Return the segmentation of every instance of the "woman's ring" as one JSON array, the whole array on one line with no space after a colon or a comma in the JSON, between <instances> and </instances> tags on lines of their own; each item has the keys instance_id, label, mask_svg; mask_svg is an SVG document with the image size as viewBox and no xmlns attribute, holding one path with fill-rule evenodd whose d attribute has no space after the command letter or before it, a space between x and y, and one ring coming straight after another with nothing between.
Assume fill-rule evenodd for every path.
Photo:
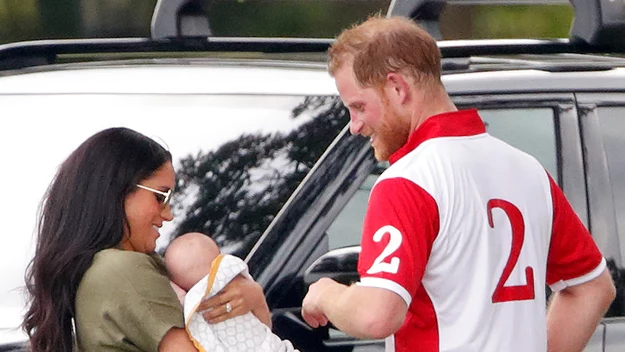
<instances>
[{"instance_id":1,"label":"woman's ring","mask_svg":"<svg viewBox=\"0 0 625 352\"><path fill-rule=\"evenodd\" d=\"M232 311L232 307L230 302L228 302L227 304L226 302L225 309L226 309L226 313L230 313Z\"/></svg>"}]
</instances>

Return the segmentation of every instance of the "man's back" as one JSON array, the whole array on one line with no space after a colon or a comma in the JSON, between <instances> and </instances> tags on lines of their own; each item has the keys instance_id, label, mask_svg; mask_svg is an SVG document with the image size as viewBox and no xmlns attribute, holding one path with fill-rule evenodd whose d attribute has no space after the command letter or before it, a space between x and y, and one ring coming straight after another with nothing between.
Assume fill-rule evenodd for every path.
<instances>
[{"instance_id":1,"label":"man's back","mask_svg":"<svg viewBox=\"0 0 625 352\"><path fill-rule=\"evenodd\" d=\"M509 343L517 337L527 351L546 350L545 313L545 284L533 285L545 282L545 269L551 229L552 210L548 178L545 171L535 160L486 134L473 137L451 137L434 139L424 143L419 149L396 164L397 168L416 162L420 165L429 165L424 169L406 169L404 175L423 187L435 200L439 211L440 229L434 241L422 283L437 314L441 350L453 350L457 347L475 343L475 351L508 350ZM533 324L518 324L521 320ZM526 268L532 271L526 276Z\"/></svg>"},{"instance_id":2,"label":"man's back","mask_svg":"<svg viewBox=\"0 0 625 352\"><path fill-rule=\"evenodd\" d=\"M371 211L365 224L365 232L378 228L381 221L399 229L397 237L404 243L397 253L397 273L367 270L362 281L367 282L369 275L391 280L405 288L411 299L407 299L409 310L404 325L389 342L399 351L428 347L425 351L533 351L546 351L545 287L548 257L558 258L565 254L583 257L584 253L576 253L558 244L550 249L554 208L553 185L547 173L534 158L487 134L475 110L434 117L415 132L420 143L403 155L381 176L372 192ZM565 275L554 269L554 278L571 279L593 271L602 259L592 252L592 260L586 261ZM402 199L378 202L380 193L391 193L383 189L400 190ZM405 213L395 219L388 212ZM452 134L440 133L451 125ZM394 208L376 213L376 209Z\"/></svg>"}]
</instances>

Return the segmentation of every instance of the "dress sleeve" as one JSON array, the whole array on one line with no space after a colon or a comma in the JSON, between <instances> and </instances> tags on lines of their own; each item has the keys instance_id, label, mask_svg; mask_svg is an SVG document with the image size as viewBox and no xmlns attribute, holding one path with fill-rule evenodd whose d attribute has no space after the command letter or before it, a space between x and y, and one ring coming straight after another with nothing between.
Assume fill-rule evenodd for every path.
<instances>
[{"instance_id":1,"label":"dress sleeve","mask_svg":"<svg viewBox=\"0 0 625 352\"><path fill-rule=\"evenodd\" d=\"M553 217L552 232L547 263L547 283L553 291L558 291L566 287L583 283L591 280L600 275L606 266L604 258L590 234L574 211L561 190L551 177L549 176L553 205Z\"/></svg>"},{"instance_id":2,"label":"dress sleeve","mask_svg":"<svg viewBox=\"0 0 625 352\"><path fill-rule=\"evenodd\" d=\"M171 286L161 261L157 258L137 253L128 253L132 255L126 263L119 262L111 272L112 276L109 280L102 280L103 290L109 290L110 297L108 307L102 318L108 321L107 325L113 332L118 331L126 342L132 344L142 351L157 351L161 340L170 329L175 327L184 328L182 307Z\"/></svg>"},{"instance_id":3,"label":"dress sleeve","mask_svg":"<svg viewBox=\"0 0 625 352\"><path fill-rule=\"evenodd\" d=\"M364 222L358 268L361 278L360 285L386 288L399 294L409 306L419 286L434 242L439 232L439 217L437 204L431 195L414 182L399 177L385 179L377 183L372 190Z\"/></svg>"}]
</instances>

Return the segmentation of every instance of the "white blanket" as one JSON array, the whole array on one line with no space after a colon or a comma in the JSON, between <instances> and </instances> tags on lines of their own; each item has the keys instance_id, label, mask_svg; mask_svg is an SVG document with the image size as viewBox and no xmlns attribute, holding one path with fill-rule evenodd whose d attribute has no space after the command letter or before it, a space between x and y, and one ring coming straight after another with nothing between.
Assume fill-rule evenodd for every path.
<instances>
[{"instance_id":1,"label":"white blanket","mask_svg":"<svg viewBox=\"0 0 625 352\"><path fill-rule=\"evenodd\" d=\"M214 296L228 283L240 273L251 280L247 266L242 260L237 257L229 255L221 255L213 261L210 274L205 277L189 290L185 297L184 306L184 312L186 329L197 348L202 352L297 352L289 341L284 341L270 331L271 330L250 312L246 314L215 324L208 324L197 310L199 303L204 299Z\"/></svg>"}]
</instances>

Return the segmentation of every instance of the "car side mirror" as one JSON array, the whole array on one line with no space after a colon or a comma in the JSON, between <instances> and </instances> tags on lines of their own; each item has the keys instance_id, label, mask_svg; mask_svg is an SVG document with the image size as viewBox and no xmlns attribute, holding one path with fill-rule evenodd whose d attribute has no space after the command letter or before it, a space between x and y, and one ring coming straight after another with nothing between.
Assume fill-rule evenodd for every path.
<instances>
[{"instance_id":1,"label":"car side mirror","mask_svg":"<svg viewBox=\"0 0 625 352\"><path fill-rule=\"evenodd\" d=\"M350 285L356 282L360 279L357 269L358 258L361 250L360 246L354 246L331 250L316 260L304 273L304 285L306 288L311 284L323 277L330 278L338 282L346 285Z\"/></svg>"}]
</instances>

